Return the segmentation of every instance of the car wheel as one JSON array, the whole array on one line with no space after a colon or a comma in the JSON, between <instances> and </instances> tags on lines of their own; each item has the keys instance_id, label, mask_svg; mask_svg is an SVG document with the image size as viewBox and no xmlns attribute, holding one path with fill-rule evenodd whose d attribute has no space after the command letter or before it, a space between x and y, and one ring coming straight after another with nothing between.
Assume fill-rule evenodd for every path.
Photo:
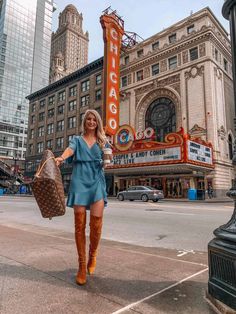
<instances>
[{"instance_id":1,"label":"car wheel","mask_svg":"<svg viewBox=\"0 0 236 314\"><path fill-rule=\"evenodd\" d=\"M124 196L121 194L118 195L118 200L121 201L125 200L124 199Z\"/></svg>"},{"instance_id":2,"label":"car wheel","mask_svg":"<svg viewBox=\"0 0 236 314\"><path fill-rule=\"evenodd\" d=\"M154 199L153 202L158 202L158 199Z\"/></svg>"},{"instance_id":3,"label":"car wheel","mask_svg":"<svg viewBox=\"0 0 236 314\"><path fill-rule=\"evenodd\" d=\"M145 194L144 193L141 197L141 199L143 202L147 202L148 200L148 196Z\"/></svg>"}]
</instances>

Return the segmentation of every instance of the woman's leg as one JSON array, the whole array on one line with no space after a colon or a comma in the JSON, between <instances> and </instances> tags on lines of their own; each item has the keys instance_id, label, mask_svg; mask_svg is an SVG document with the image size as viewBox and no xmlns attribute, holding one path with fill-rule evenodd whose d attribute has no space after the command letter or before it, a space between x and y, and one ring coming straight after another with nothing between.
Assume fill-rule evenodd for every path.
<instances>
[{"instance_id":1,"label":"woman's leg","mask_svg":"<svg viewBox=\"0 0 236 314\"><path fill-rule=\"evenodd\" d=\"M76 283L80 285L82 285L86 283L86 238L85 234L86 222L86 207L82 206L75 205L74 208L75 228L75 239L78 255L79 265L79 269L76 278Z\"/></svg>"},{"instance_id":2,"label":"woman's leg","mask_svg":"<svg viewBox=\"0 0 236 314\"><path fill-rule=\"evenodd\" d=\"M104 206L104 200L99 200L91 205L90 208L90 237L89 256L89 260L87 266L88 272L89 274L93 274L95 270L96 264L97 249L101 236L102 229L102 225Z\"/></svg>"}]
</instances>

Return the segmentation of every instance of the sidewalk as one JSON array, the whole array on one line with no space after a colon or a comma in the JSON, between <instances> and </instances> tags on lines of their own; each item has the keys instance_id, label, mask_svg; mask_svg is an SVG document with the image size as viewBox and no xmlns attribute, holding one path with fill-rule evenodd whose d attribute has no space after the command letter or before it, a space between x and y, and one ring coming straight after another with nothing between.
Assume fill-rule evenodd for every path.
<instances>
[{"instance_id":1,"label":"sidewalk","mask_svg":"<svg viewBox=\"0 0 236 314\"><path fill-rule=\"evenodd\" d=\"M204 297L207 287L208 276L207 259L207 252L182 252L174 250L141 247L103 240L101 243L96 274L88 277L86 286L77 286L74 281L74 277L77 270L77 260L73 234L35 226L15 224L5 226L0 224L0 313L7 314L46 314L50 313L65 314L104 314L111 313L175 314L214 314L213 310L209 307Z\"/></svg>"}]
</instances>

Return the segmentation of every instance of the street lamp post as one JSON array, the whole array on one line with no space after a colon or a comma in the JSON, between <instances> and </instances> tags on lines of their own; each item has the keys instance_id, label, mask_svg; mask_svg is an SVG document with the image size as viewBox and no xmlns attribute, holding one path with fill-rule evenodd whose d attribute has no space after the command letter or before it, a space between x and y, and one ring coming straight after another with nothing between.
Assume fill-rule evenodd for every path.
<instances>
[{"instance_id":1,"label":"street lamp post","mask_svg":"<svg viewBox=\"0 0 236 314\"><path fill-rule=\"evenodd\" d=\"M217 228L214 232L215 237L208 245L209 269L208 294L211 302L217 303L213 301L218 300L235 310L236 310L236 180L235 178L232 188L227 192L227 196L231 197L234 201L234 211L231 218L228 223ZM222 10L222 13L225 18L229 20L230 24L231 45L232 53L232 65L233 77L234 95L235 115L236 113L236 0L225 0ZM234 148L233 165L236 165L236 150ZM235 135L236 133L236 119L234 118Z\"/></svg>"}]
</instances>

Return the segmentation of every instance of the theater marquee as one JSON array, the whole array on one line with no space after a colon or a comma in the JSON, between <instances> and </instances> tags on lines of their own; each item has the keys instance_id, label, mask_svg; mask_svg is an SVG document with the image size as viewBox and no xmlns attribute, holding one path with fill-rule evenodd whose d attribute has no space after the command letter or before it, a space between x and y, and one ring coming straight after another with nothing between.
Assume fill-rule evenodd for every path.
<instances>
[{"instance_id":1,"label":"theater marquee","mask_svg":"<svg viewBox=\"0 0 236 314\"><path fill-rule=\"evenodd\" d=\"M184 130L182 128L179 132L167 134L164 142L158 142L154 140L155 136L154 131L150 128L143 131L136 132L134 129L127 125L119 126L119 128L112 139L113 151L113 164L109 165L109 169L123 168L173 164L192 164L209 168L214 168L211 144L204 141L198 138L193 138L188 134L184 134Z\"/></svg>"}]
</instances>

